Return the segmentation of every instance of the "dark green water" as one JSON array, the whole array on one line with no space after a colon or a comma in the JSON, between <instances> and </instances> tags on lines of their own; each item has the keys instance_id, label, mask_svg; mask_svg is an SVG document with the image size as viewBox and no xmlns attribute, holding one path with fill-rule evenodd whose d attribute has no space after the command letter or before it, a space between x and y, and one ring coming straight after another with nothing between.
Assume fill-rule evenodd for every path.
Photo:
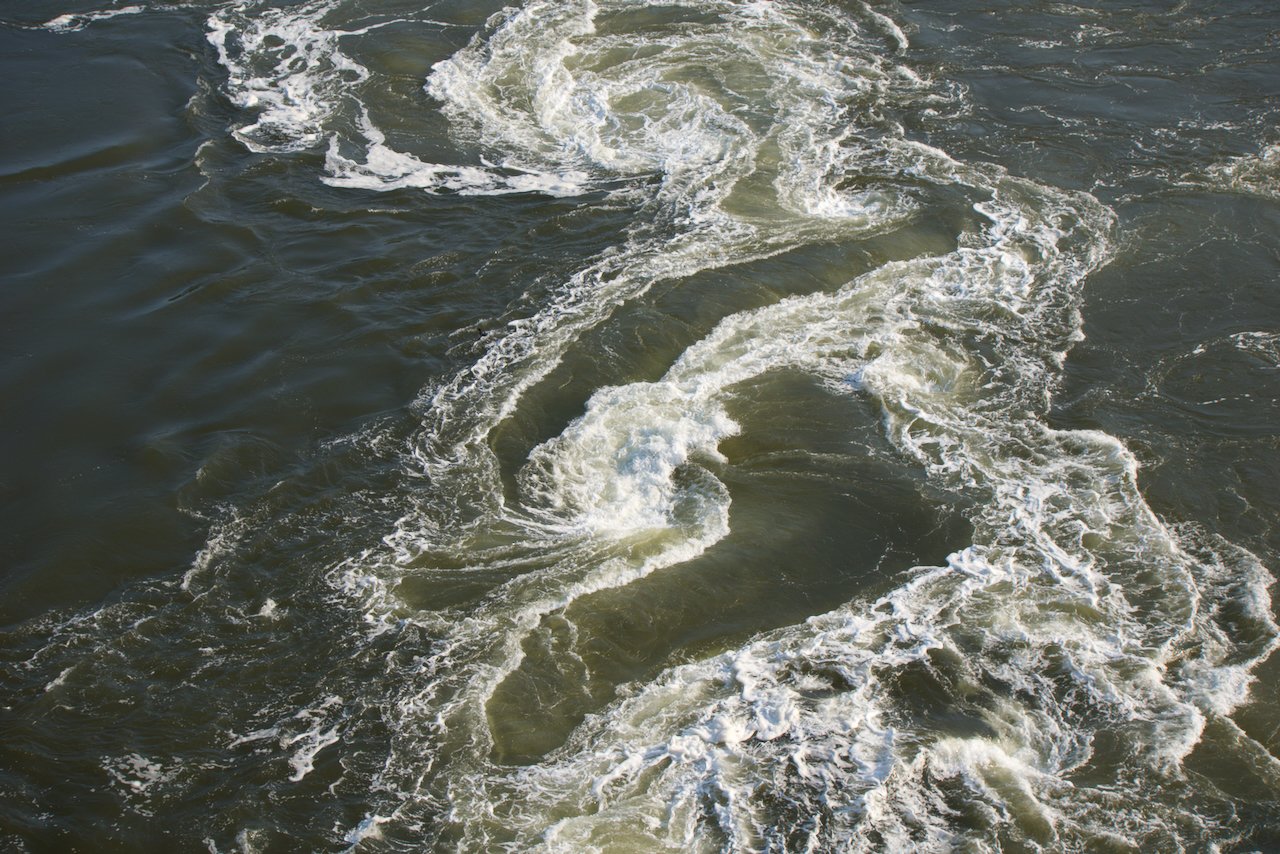
<instances>
[{"instance_id":1,"label":"dark green water","mask_svg":"<svg viewBox=\"0 0 1280 854\"><path fill-rule=\"evenodd\" d=\"M9 1L0 13L0 230L0 501L0 847L17 851L1280 851L1280 679L1270 587L1280 559L1280 10L1270 3L792 2L405 3L398 0L78 5Z\"/></svg>"}]
</instances>

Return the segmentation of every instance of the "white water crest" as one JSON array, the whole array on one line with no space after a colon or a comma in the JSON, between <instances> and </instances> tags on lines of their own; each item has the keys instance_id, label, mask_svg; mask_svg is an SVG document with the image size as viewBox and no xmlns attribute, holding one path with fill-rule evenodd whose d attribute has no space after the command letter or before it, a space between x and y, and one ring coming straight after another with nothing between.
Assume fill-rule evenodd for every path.
<instances>
[{"instance_id":1,"label":"white water crest","mask_svg":"<svg viewBox=\"0 0 1280 854\"><path fill-rule=\"evenodd\" d=\"M845 15L814 3L682 1L671 19L648 17L645 2L534 2L496 14L468 46L435 67L425 87L475 164L434 164L393 148L365 105L352 104L354 135L332 130L333 98L368 76L322 33L323 2L260 15L242 43L283 33L320 51L300 79L288 62L266 77L240 76L222 24L211 24L236 104L261 111L236 134L256 151L326 147L326 184L359 192L416 189L483 196L525 192L584 199L599 190L636 206L635 224L533 309L510 320L472 364L422 396L423 427L404 456L423 488L383 546L334 567L333 585L367 609L374 632L402 619L424 625L436 640L387 690L391 748L368 815L344 836L358 850L394 833L464 850L929 850L1161 845L1192 848L1213 833L1199 817L1139 793L1190 786L1181 767L1210 721L1223 719L1247 697L1251 668L1276 646L1266 571L1252 555L1156 517L1138 491L1136 459L1118 440L1099 432L1054 430L1045 413L1067 350L1080 336L1080 283L1108 260L1114 215L1091 196L1049 188L907 138L902 114L945 106L957 96L898 61L908 36L879 11ZM938 567L917 567L889 594L855 602L623 690L534 765L498 763L488 709L539 631L555 639L566 671L581 665L568 606L590 594L631 584L697 557L730 534L729 491L716 475L721 441L741 430L730 407L742 383L782 369L812 373L834 395L856 395L879 409L888 441L938 487L963 497L972 510L973 541ZM586 333L655 285L829 241L849 241L906 226L933 205L960 221L952 249L885 264L840 286L727 317L657 380L596 390L577 419L533 451L507 490L489 439ZM501 578L476 606L423 614L396 599L396 584L431 573ZM299 780L337 731L316 726L290 765ZM948 701L936 709L911 686L934 686Z\"/></svg>"},{"instance_id":2,"label":"white water crest","mask_svg":"<svg viewBox=\"0 0 1280 854\"><path fill-rule=\"evenodd\" d=\"M1280 199L1280 144L1263 145L1256 155L1236 157L1210 167L1205 184L1215 189L1272 199Z\"/></svg>"},{"instance_id":3,"label":"white water crest","mask_svg":"<svg viewBox=\"0 0 1280 854\"><path fill-rule=\"evenodd\" d=\"M78 32L99 21L107 20L121 16L139 14L146 10L143 6L129 5L116 8L75 14L71 13L60 15L43 24L43 28L59 33Z\"/></svg>"}]
</instances>

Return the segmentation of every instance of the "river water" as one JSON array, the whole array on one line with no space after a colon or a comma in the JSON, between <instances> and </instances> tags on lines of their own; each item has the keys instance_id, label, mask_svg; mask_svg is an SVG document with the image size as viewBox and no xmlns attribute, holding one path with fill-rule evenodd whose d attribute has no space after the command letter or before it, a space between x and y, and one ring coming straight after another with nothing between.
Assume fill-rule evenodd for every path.
<instances>
[{"instance_id":1,"label":"river water","mask_svg":"<svg viewBox=\"0 0 1280 854\"><path fill-rule=\"evenodd\" d=\"M1280 554L1280 11L1263 0L742 2L315 0L152 3L9 0L0 16L2 282L0 841L12 851L1247 851L1280 849L1280 665L1267 661L1280 637L1269 592Z\"/></svg>"}]
</instances>

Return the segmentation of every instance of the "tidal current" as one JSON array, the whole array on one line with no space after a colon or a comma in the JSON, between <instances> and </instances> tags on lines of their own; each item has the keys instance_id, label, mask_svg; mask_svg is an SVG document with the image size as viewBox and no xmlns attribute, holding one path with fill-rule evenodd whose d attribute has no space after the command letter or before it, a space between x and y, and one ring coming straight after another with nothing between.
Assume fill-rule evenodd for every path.
<instances>
[{"instance_id":1,"label":"tidal current","mask_svg":"<svg viewBox=\"0 0 1280 854\"><path fill-rule=\"evenodd\" d=\"M343 0L124 3L12 0L0 16L0 54L7 73L0 168L3 443L0 596L0 844L13 851L935 852L1280 850L1280 639L1271 595L1280 549L1280 12L1263 1L1102 3L533 0L520 4Z\"/></svg>"}]
</instances>

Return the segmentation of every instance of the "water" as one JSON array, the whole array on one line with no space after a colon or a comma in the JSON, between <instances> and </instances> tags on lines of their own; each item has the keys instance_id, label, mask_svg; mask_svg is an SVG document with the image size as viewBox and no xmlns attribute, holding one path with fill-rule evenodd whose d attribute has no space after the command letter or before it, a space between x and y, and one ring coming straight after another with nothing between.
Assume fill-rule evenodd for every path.
<instances>
[{"instance_id":1,"label":"water","mask_svg":"<svg viewBox=\"0 0 1280 854\"><path fill-rule=\"evenodd\" d=\"M1199 4L680 2L257 2L55 6L12 0L3 13L3 257L4 523L0 840L14 851L780 851L1269 850L1280 847L1280 671L1269 658L1279 636L1269 592L1280 559L1277 373L1280 369L1280 12L1260 1Z\"/></svg>"}]
</instances>

